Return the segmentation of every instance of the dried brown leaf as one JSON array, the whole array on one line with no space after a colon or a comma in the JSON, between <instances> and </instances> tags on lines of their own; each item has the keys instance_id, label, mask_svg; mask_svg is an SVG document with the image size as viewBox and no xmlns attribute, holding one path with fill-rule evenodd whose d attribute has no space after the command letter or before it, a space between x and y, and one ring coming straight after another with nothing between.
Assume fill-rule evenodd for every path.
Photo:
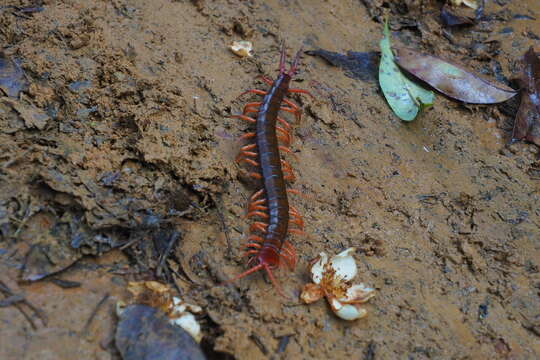
<instances>
[{"instance_id":1,"label":"dried brown leaf","mask_svg":"<svg viewBox=\"0 0 540 360\"><path fill-rule=\"evenodd\" d=\"M427 83L444 94L455 99L468 103L483 104L489 104L503 102L516 95L517 91L507 86L487 79L461 66L431 55L423 54L407 48L396 48L396 61L403 68L418 78Z\"/></svg>"},{"instance_id":2,"label":"dried brown leaf","mask_svg":"<svg viewBox=\"0 0 540 360\"><path fill-rule=\"evenodd\" d=\"M531 47L525 54L523 58L523 71L520 79L522 88L521 93L521 103L515 120L512 138L515 140L520 140L524 139L540 146L540 59Z\"/></svg>"},{"instance_id":3,"label":"dried brown leaf","mask_svg":"<svg viewBox=\"0 0 540 360\"><path fill-rule=\"evenodd\" d=\"M469 25L474 25L474 19L468 16L457 14L453 11L446 5L444 5L441 10L440 16L441 22L445 27L449 27Z\"/></svg>"}]
</instances>

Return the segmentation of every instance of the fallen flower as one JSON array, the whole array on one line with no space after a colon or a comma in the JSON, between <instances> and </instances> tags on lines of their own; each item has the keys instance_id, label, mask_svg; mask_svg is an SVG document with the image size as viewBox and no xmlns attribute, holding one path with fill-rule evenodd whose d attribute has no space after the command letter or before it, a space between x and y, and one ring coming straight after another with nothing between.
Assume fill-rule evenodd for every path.
<instances>
[{"instance_id":1,"label":"fallen flower","mask_svg":"<svg viewBox=\"0 0 540 360\"><path fill-rule=\"evenodd\" d=\"M351 247L333 257L329 260L327 255L323 252L315 259L310 268L313 282L305 285L300 297L307 304L317 301L324 296L326 298L335 314L339 317L346 320L355 320L366 316L367 312L360 304L364 303L375 296L375 290L361 283L357 284L351 284L352 279L357 275L357 265L352 255L356 249Z\"/></svg>"},{"instance_id":2,"label":"fallen flower","mask_svg":"<svg viewBox=\"0 0 540 360\"><path fill-rule=\"evenodd\" d=\"M476 0L451 0L452 5L457 6L461 5L462 3L467 6L473 9L477 9L478 8L478 4Z\"/></svg>"},{"instance_id":3,"label":"fallen flower","mask_svg":"<svg viewBox=\"0 0 540 360\"><path fill-rule=\"evenodd\" d=\"M171 324L181 327L187 332L200 344L202 337L201 328L194 315L195 314L200 314L204 311L200 306L187 303L177 297L173 296L170 287L155 281L144 281L140 282L129 282L127 289L134 298L129 303L146 305L160 310L167 315ZM116 309L119 317L127 306L123 301L118 301Z\"/></svg>"},{"instance_id":4,"label":"fallen flower","mask_svg":"<svg viewBox=\"0 0 540 360\"><path fill-rule=\"evenodd\" d=\"M234 41L233 44L229 47L231 51L235 54L240 57L252 57L252 43L248 41Z\"/></svg>"}]
</instances>

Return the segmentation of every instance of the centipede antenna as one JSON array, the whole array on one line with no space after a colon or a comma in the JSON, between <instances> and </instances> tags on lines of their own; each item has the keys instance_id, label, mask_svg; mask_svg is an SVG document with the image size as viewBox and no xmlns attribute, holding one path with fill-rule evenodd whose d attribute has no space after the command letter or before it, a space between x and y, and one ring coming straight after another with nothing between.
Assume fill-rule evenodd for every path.
<instances>
[{"instance_id":1,"label":"centipede antenna","mask_svg":"<svg viewBox=\"0 0 540 360\"><path fill-rule=\"evenodd\" d=\"M285 49L285 43L286 42L282 41L281 48L281 52L279 70L280 74L286 73L285 72L285 56L286 58Z\"/></svg>"},{"instance_id":2,"label":"centipede antenna","mask_svg":"<svg viewBox=\"0 0 540 360\"><path fill-rule=\"evenodd\" d=\"M288 73L289 76L294 76L299 64L300 58L300 56L303 50L302 46L296 54Z\"/></svg>"}]
</instances>

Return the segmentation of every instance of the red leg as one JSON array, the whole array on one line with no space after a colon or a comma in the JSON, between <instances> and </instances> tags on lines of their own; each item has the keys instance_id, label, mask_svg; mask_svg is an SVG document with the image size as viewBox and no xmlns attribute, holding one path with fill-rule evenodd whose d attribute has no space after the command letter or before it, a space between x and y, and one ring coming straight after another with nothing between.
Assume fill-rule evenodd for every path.
<instances>
[{"instance_id":1,"label":"red leg","mask_svg":"<svg viewBox=\"0 0 540 360\"><path fill-rule=\"evenodd\" d=\"M259 211L251 211L253 212L249 212L246 216L247 217L259 216L263 218L264 219L268 219L269 217L269 215L263 212Z\"/></svg>"},{"instance_id":2,"label":"red leg","mask_svg":"<svg viewBox=\"0 0 540 360\"><path fill-rule=\"evenodd\" d=\"M266 199L260 199L258 200L253 201L250 203L250 207L252 205L261 205L265 203L266 201Z\"/></svg>"},{"instance_id":3,"label":"red leg","mask_svg":"<svg viewBox=\"0 0 540 360\"><path fill-rule=\"evenodd\" d=\"M288 131L284 129L277 125L275 126L276 130L276 131L280 132L285 138L286 136L287 142L289 145L291 141L291 137Z\"/></svg>"},{"instance_id":4,"label":"red leg","mask_svg":"<svg viewBox=\"0 0 540 360\"><path fill-rule=\"evenodd\" d=\"M262 244L258 243L248 243L244 245L245 248L249 248L251 247L256 249L260 249L262 246Z\"/></svg>"},{"instance_id":5,"label":"red leg","mask_svg":"<svg viewBox=\"0 0 540 360\"><path fill-rule=\"evenodd\" d=\"M278 147L280 151L282 151L288 154L294 158L296 160L298 160L298 157L295 153L294 154L290 148L280 145Z\"/></svg>"},{"instance_id":6,"label":"red leg","mask_svg":"<svg viewBox=\"0 0 540 360\"><path fill-rule=\"evenodd\" d=\"M256 157L258 156L258 153L257 152L243 151L239 153L245 156L249 156Z\"/></svg>"},{"instance_id":7,"label":"red leg","mask_svg":"<svg viewBox=\"0 0 540 360\"><path fill-rule=\"evenodd\" d=\"M301 229L299 230L303 230L304 224L302 220L300 219L295 219L293 220L289 220L289 224L293 224L298 226Z\"/></svg>"},{"instance_id":8,"label":"red leg","mask_svg":"<svg viewBox=\"0 0 540 360\"><path fill-rule=\"evenodd\" d=\"M289 241L285 241L283 245L282 249L286 249L289 256L289 260L288 264L291 270L293 270L295 266L296 262L296 252L294 248L290 243Z\"/></svg>"},{"instance_id":9,"label":"red leg","mask_svg":"<svg viewBox=\"0 0 540 360\"><path fill-rule=\"evenodd\" d=\"M249 102L251 103L247 103L244 107L243 112L244 115L246 113L246 109L248 108L261 106L260 105L263 103L259 102Z\"/></svg>"},{"instance_id":10,"label":"red leg","mask_svg":"<svg viewBox=\"0 0 540 360\"><path fill-rule=\"evenodd\" d=\"M281 123L287 130L289 130L291 126L288 122L283 119L279 117L277 117L277 121Z\"/></svg>"},{"instance_id":11,"label":"red leg","mask_svg":"<svg viewBox=\"0 0 540 360\"><path fill-rule=\"evenodd\" d=\"M250 200L253 201L254 201L264 194L264 189L260 189L260 190L256 192L251 196Z\"/></svg>"},{"instance_id":12,"label":"red leg","mask_svg":"<svg viewBox=\"0 0 540 360\"><path fill-rule=\"evenodd\" d=\"M266 92L262 90L255 89L251 89L249 90L248 90L239 95L239 97L249 93L252 93L260 95L266 95Z\"/></svg>"},{"instance_id":13,"label":"red leg","mask_svg":"<svg viewBox=\"0 0 540 360\"><path fill-rule=\"evenodd\" d=\"M248 236L247 240L250 241L260 242L264 242L264 239L262 237L255 235L252 234Z\"/></svg>"},{"instance_id":14,"label":"red leg","mask_svg":"<svg viewBox=\"0 0 540 360\"><path fill-rule=\"evenodd\" d=\"M230 118L236 118L241 119L247 121L251 123L256 123L256 119L254 119L245 115L231 115L227 117Z\"/></svg>"},{"instance_id":15,"label":"red leg","mask_svg":"<svg viewBox=\"0 0 540 360\"><path fill-rule=\"evenodd\" d=\"M278 140L284 143L285 145L289 146L290 144L290 140L289 138L282 135L277 135Z\"/></svg>"},{"instance_id":16,"label":"red leg","mask_svg":"<svg viewBox=\"0 0 540 360\"><path fill-rule=\"evenodd\" d=\"M309 95L311 98L316 99L316 97L309 92L309 91L301 89L296 89L292 88L294 89L288 89L288 93L296 93Z\"/></svg>"},{"instance_id":17,"label":"red leg","mask_svg":"<svg viewBox=\"0 0 540 360\"><path fill-rule=\"evenodd\" d=\"M254 149L258 146L255 144L248 144L250 145L245 145L240 149L245 151Z\"/></svg>"},{"instance_id":18,"label":"red leg","mask_svg":"<svg viewBox=\"0 0 540 360\"><path fill-rule=\"evenodd\" d=\"M262 179L262 175L258 173L254 172L250 172L248 175L258 180Z\"/></svg>"},{"instance_id":19,"label":"red leg","mask_svg":"<svg viewBox=\"0 0 540 360\"><path fill-rule=\"evenodd\" d=\"M268 224L261 222L254 222L250 227L250 232L256 231L256 230L266 233L266 231Z\"/></svg>"},{"instance_id":20,"label":"red leg","mask_svg":"<svg viewBox=\"0 0 540 360\"><path fill-rule=\"evenodd\" d=\"M292 173L292 168L290 164L286 161L282 159L281 158L281 163L287 171L291 171Z\"/></svg>"},{"instance_id":21,"label":"red leg","mask_svg":"<svg viewBox=\"0 0 540 360\"><path fill-rule=\"evenodd\" d=\"M303 230L295 229L288 229L288 232L292 234L303 235L305 235L305 232L301 231Z\"/></svg>"},{"instance_id":22,"label":"red leg","mask_svg":"<svg viewBox=\"0 0 540 360\"><path fill-rule=\"evenodd\" d=\"M293 182L296 180L294 176L295 175L293 175L289 173L290 174L284 175L284 180L288 181Z\"/></svg>"},{"instance_id":23,"label":"red leg","mask_svg":"<svg viewBox=\"0 0 540 360\"><path fill-rule=\"evenodd\" d=\"M243 112L244 114L251 113L258 113L258 108L256 107L246 107L248 108L244 108Z\"/></svg>"},{"instance_id":24,"label":"red leg","mask_svg":"<svg viewBox=\"0 0 540 360\"><path fill-rule=\"evenodd\" d=\"M237 163L245 162L251 165L255 166L259 166L259 163L251 159L247 158L241 158L236 160Z\"/></svg>"},{"instance_id":25,"label":"red leg","mask_svg":"<svg viewBox=\"0 0 540 360\"><path fill-rule=\"evenodd\" d=\"M290 269L293 270L292 264L294 260L293 261L292 255L286 249L282 248L279 255L280 255L281 258L284 259Z\"/></svg>"},{"instance_id":26,"label":"red leg","mask_svg":"<svg viewBox=\"0 0 540 360\"><path fill-rule=\"evenodd\" d=\"M239 137L239 141L240 140L250 139L256 137L256 133L254 132L250 132L248 133L247 133Z\"/></svg>"},{"instance_id":27,"label":"red leg","mask_svg":"<svg viewBox=\"0 0 540 360\"><path fill-rule=\"evenodd\" d=\"M267 84L271 86L272 84L273 86L273 81L267 77L263 75L260 75L256 77L256 79L260 79Z\"/></svg>"},{"instance_id":28,"label":"red leg","mask_svg":"<svg viewBox=\"0 0 540 360\"><path fill-rule=\"evenodd\" d=\"M250 256L258 254L259 250L248 250L243 253L243 256Z\"/></svg>"},{"instance_id":29,"label":"red leg","mask_svg":"<svg viewBox=\"0 0 540 360\"><path fill-rule=\"evenodd\" d=\"M289 100L285 99L283 99L283 103L284 101L288 106L289 104L290 108L294 109L294 110L298 111L299 107L296 104Z\"/></svg>"},{"instance_id":30,"label":"red leg","mask_svg":"<svg viewBox=\"0 0 540 360\"><path fill-rule=\"evenodd\" d=\"M300 216L298 210L292 206L290 204L289 209L289 211L290 213L295 215Z\"/></svg>"},{"instance_id":31,"label":"red leg","mask_svg":"<svg viewBox=\"0 0 540 360\"><path fill-rule=\"evenodd\" d=\"M279 284L273 275L273 274L270 268L267 264L263 264L263 268L264 268L274 287L281 296L286 297L281 288Z\"/></svg>"},{"instance_id":32,"label":"red leg","mask_svg":"<svg viewBox=\"0 0 540 360\"><path fill-rule=\"evenodd\" d=\"M300 122L301 120L301 112L292 108L282 107L280 107L280 110L294 114L297 120L297 122Z\"/></svg>"},{"instance_id":33,"label":"red leg","mask_svg":"<svg viewBox=\"0 0 540 360\"><path fill-rule=\"evenodd\" d=\"M267 211L268 209L268 207L259 205L253 206L251 205L248 210L250 213L254 211L260 210L261 211Z\"/></svg>"}]
</instances>

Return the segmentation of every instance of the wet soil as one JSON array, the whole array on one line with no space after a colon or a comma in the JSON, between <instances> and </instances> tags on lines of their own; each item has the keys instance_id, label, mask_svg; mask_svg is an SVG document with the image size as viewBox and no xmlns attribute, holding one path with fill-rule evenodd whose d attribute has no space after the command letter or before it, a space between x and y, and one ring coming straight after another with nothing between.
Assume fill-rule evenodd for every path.
<instances>
[{"instance_id":1,"label":"wet soil","mask_svg":"<svg viewBox=\"0 0 540 360\"><path fill-rule=\"evenodd\" d=\"M266 88L255 76L276 76L279 44L284 40L290 57L300 47L338 52L378 50L382 13L390 10L395 41L455 60L506 83L516 75L519 57L531 46L540 51L540 3L536 1L487 1L483 20L472 28L441 30L436 1L226 1L115 0L91 2L79 0L34 2L7 0L0 8L0 38L5 55L18 60L29 85L17 98L0 97L0 278L4 300L16 293L25 299L0 308L0 359L119 359L113 337L116 321L113 304L124 297L128 280L160 280L173 285L183 298L204 308L202 346L209 358L266 359L343 359L531 359L540 358L540 248L540 163L538 147L525 143L509 144L516 102L495 106L465 106L438 95L434 106L409 124L393 116L376 83L353 79L318 57L304 56L293 86L309 90L317 97L292 96L304 110L303 121L295 126L292 163L298 178L292 186L304 194L290 200L305 218L307 236L293 238L299 260L295 272L279 271L277 276L288 298L280 298L264 276L256 274L225 287L219 284L246 269L242 249L250 223L244 216L247 200L256 188L234 162L240 144L236 140L250 126L226 116L238 112L250 98L237 96L248 88ZM377 289L377 295L367 306L369 317L350 323L337 319L323 301L305 307L297 300L302 285L309 281L306 263L320 252L335 253L352 245L357 248L361 280ZM227 50L232 41L242 39L254 42L254 57L240 59Z\"/></svg>"}]
</instances>

